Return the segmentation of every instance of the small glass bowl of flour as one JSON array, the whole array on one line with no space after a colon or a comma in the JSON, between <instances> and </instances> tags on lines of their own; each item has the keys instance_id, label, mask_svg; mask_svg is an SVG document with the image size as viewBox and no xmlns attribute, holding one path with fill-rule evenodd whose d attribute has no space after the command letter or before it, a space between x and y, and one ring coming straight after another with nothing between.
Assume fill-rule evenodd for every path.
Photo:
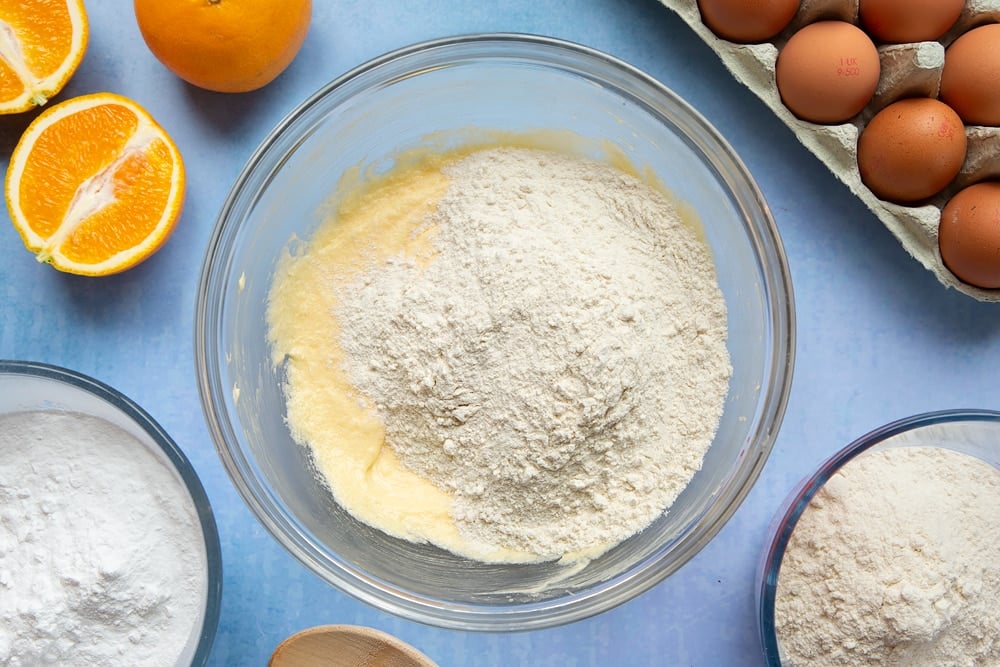
<instances>
[{"instance_id":1,"label":"small glass bowl of flour","mask_svg":"<svg viewBox=\"0 0 1000 667\"><path fill-rule=\"evenodd\" d=\"M777 515L760 568L757 592L760 636L767 665L824 667L878 665L911 667L1000 665L1000 520L1000 413L980 410L955 410L925 414L894 422L864 436L831 457L793 491Z\"/></svg>"},{"instance_id":2,"label":"small glass bowl of flour","mask_svg":"<svg viewBox=\"0 0 1000 667\"><path fill-rule=\"evenodd\" d=\"M15 667L44 664L122 666L203 665L207 661L215 635L221 601L221 556L216 526L206 493L185 455L155 421L134 402L101 382L63 368L31 362L0 361L0 664Z\"/></svg>"}]
</instances>

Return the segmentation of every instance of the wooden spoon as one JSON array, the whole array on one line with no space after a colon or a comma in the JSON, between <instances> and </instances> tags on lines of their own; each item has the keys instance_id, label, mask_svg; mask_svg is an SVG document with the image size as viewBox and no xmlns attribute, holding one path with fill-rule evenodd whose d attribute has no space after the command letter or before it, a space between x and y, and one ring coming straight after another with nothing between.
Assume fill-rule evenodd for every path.
<instances>
[{"instance_id":1,"label":"wooden spoon","mask_svg":"<svg viewBox=\"0 0 1000 667\"><path fill-rule=\"evenodd\" d=\"M303 630L285 639L275 650L269 663L269 667L438 667L432 660L411 646L387 633L368 627L345 625L324 625Z\"/></svg>"}]
</instances>

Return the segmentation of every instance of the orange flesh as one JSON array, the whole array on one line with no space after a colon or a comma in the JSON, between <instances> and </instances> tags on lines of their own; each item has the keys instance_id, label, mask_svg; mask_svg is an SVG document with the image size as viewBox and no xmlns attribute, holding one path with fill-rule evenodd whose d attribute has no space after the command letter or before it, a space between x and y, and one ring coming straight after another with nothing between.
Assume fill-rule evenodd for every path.
<instances>
[{"instance_id":1,"label":"orange flesh","mask_svg":"<svg viewBox=\"0 0 1000 667\"><path fill-rule=\"evenodd\" d=\"M116 196L115 201L87 220L70 235L61 247L62 253L68 259L82 263L95 263L138 245L154 231L167 205L173 165L169 151L162 141L157 140L143 153L135 153L115 170Z\"/></svg>"},{"instance_id":2,"label":"orange flesh","mask_svg":"<svg viewBox=\"0 0 1000 667\"><path fill-rule=\"evenodd\" d=\"M0 40L6 42L13 54L6 54L7 49L0 50L0 100L11 100L24 92L26 87L8 57L23 59L23 65L36 78L41 79L54 73L70 56L73 28L66 0L37 0L31 3L17 2L5 3L0 10Z\"/></svg>"},{"instance_id":3,"label":"orange flesh","mask_svg":"<svg viewBox=\"0 0 1000 667\"><path fill-rule=\"evenodd\" d=\"M86 217L65 239L58 249L67 259L84 264L94 264L138 245L154 231L168 205L174 165L169 147L160 139L126 153L126 146L140 123L132 111L122 106L105 104L75 113L50 126L37 138L19 183L21 209L35 232L42 238L51 238L67 218L81 184L92 178L104 182L104 188L113 187L114 196L94 214ZM66 146L75 146L75 150L66 151Z\"/></svg>"}]
</instances>

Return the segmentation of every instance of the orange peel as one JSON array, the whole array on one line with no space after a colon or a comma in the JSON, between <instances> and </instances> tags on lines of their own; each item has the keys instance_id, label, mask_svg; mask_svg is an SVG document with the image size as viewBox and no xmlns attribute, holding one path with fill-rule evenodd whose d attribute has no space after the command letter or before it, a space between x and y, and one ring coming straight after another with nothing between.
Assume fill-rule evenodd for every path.
<instances>
[{"instance_id":1,"label":"orange peel","mask_svg":"<svg viewBox=\"0 0 1000 667\"><path fill-rule=\"evenodd\" d=\"M133 0L134 11L141 34L149 49L157 59L176 75L195 86L218 92L246 92L258 89L271 82L294 60L306 37L311 21L311 0Z\"/></svg>"}]
</instances>

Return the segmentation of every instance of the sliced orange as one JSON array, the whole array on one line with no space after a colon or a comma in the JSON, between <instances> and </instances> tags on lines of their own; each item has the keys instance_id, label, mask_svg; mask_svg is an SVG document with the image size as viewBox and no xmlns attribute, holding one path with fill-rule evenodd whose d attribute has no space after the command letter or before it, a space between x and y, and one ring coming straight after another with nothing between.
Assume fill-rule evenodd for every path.
<instances>
[{"instance_id":1,"label":"sliced orange","mask_svg":"<svg viewBox=\"0 0 1000 667\"><path fill-rule=\"evenodd\" d=\"M88 20L82 0L17 0L13 2L0 2L0 113L19 113L41 105L61 90L80 64L87 46L89 34Z\"/></svg>"},{"instance_id":2,"label":"sliced orange","mask_svg":"<svg viewBox=\"0 0 1000 667\"><path fill-rule=\"evenodd\" d=\"M185 188L185 173L181 155L169 136L143 108L130 99L111 93L98 93L69 99L43 112L28 126L12 154L6 178L6 196L12 222L29 250L61 271L85 275L107 275L128 269L157 251L172 233L181 210Z\"/></svg>"}]
</instances>

